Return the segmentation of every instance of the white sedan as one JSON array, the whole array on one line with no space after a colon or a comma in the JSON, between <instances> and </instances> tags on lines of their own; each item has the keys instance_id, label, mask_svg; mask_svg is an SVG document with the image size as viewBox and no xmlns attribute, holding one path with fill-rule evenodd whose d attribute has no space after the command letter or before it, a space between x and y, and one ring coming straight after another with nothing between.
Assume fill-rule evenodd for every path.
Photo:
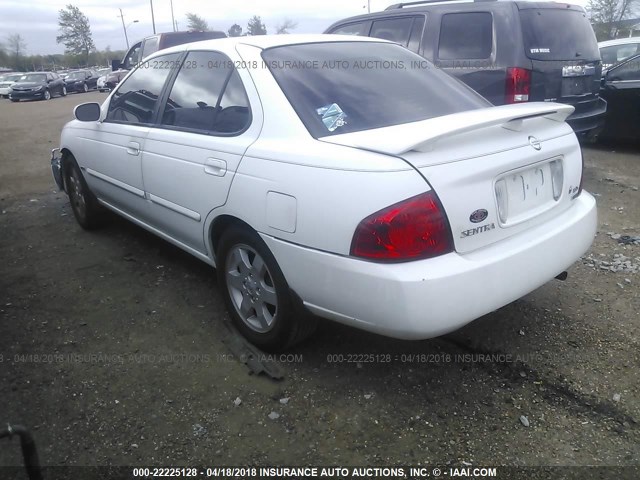
<instances>
[{"instance_id":1,"label":"white sedan","mask_svg":"<svg viewBox=\"0 0 640 480\"><path fill-rule=\"evenodd\" d=\"M564 122L574 107L552 103L530 103L493 107L479 95L403 47L378 39L322 35L288 35L230 38L183 45L158 52L132 71L102 104L81 104L62 132L60 147L51 154L54 178L69 195L74 214L84 229L98 226L103 208L112 210L217 268L219 282L231 317L241 332L259 347L272 350L286 348L311 333L318 316L403 340L422 339L447 333L534 290L565 271L590 247L596 230L595 199L582 189L583 164L580 146L572 129Z\"/></svg>"}]
</instances>

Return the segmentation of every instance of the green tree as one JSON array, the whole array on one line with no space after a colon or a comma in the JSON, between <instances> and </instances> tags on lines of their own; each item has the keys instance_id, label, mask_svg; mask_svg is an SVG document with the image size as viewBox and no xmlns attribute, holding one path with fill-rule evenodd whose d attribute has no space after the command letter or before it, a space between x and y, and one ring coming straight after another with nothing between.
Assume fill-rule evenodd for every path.
<instances>
[{"instance_id":1,"label":"green tree","mask_svg":"<svg viewBox=\"0 0 640 480\"><path fill-rule=\"evenodd\" d=\"M26 42L20 34L12 34L7 37L7 50L11 58L13 63L12 67L17 70L23 70L23 58L26 48Z\"/></svg>"},{"instance_id":2,"label":"green tree","mask_svg":"<svg viewBox=\"0 0 640 480\"><path fill-rule=\"evenodd\" d=\"M188 24L186 25L189 30L201 31L205 31L209 30L209 26L205 19L197 14L193 13L187 13L186 15Z\"/></svg>"},{"instance_id":3,"label":"green tree","mask_svg":"<svg viewBox=\"0 0 640 480\"><path fill-rule=\"evenodd\" d=\"M59 10L59 28L60 34L56 38L57 43L64 43L65 47L65 53L78 56L82 55L88 64L89 56L91 51L95 50L95 45L92 38L91 30L89 20L76 6L70 4L64 9Z\"/></svg>"},{"instance_id":4,"label":"green tree","mask_svg":"<svg viewBox=\"0 0 640 480\"><path fill-rule=\"evenodd\" d=\"M291 30L295 30L293 29L297 28L298 23L297 22L287 18L285 18L282 23L277 26L276 29L276 33L279 34L289 34Z\"/></svg>"},{"instance_id":5,"label":"green tree","mask_svg":"<svg viewBox=\"0 0 640 480\"><path fill-rule=\"evenodd\" d=\"M619 27L619 22L630 17L634 11L640 0L590 0L586 8L589 13L590 19L597 37L599 41L616 38Z\"/></svg>"},{"instance_id":6,"label":"green tree","mask_svg":"<svg viewBox=\"0 0 640 480\"><path fill-rule=\"evenodd\" d=\"M249 21L247 27L247 35L253 36L260 35L266 35L267 31L266 26L262 22L260 16L253 16Z\"/></svg>"},{"instance_id":7,"label":"green tree","mask_svg":"<svg viewBox=\"0 0 640 480\"><path fill-rule=\"evenodd\" d=\"M241 26L237 24L233 24L228 30L228 36L231 37L238 37L242 36L243 32L243 30Z\"/></svg>"}]
</instances>

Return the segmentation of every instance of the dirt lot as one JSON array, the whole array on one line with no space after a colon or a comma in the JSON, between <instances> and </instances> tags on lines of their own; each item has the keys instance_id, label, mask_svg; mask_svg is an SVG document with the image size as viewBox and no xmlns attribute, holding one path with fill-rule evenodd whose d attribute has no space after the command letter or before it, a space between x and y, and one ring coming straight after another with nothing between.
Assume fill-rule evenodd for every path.
<instances>
[{"instance_id":1,"label":"dirt lot","mask_svg":"<svg viewBox=\"0 0 640 480\"><path fill-rule=\"evenodd\" d=\"M586 188L599 196L599 232L590 253L570 270L567 282L553 281L526 297L446 337L420 342L400 342L324 322L315 336L286 356L262 359L280 367L285 378L277 382L264 375L254 375L229 347L226 315L212 269L120 218L113 218L106 228L91 234L77 226L65 196L54 189L49 167L49 150L57 146L60 131L77 103L106 98L98 92L40 102L0 103L0 386L0 422L23 423L34 430L43 463L50 465L392 465L627 466L622 471L600 470L598 478L640 478L640 391L637 372L640 365L640 246L620 244L617 235L640 235L640 149L585 148ZM18 442L0 442L0 466L21 465Z\"/></svg>"}]
</instances>

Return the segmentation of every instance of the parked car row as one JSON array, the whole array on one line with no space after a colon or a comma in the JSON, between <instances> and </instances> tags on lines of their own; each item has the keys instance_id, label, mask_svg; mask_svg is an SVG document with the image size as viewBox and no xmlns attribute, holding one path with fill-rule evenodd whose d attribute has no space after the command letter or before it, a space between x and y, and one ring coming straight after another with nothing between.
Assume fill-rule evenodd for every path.
<instances>
[{"instance_id":1,"label":"parked car row","mask_svg":"<svg viewBox=\"0 0 640 480\"><path fill-rule=\"evenodd\" d=\"M7 97L14 102L22 100L48 100L55 96L64 96L72 92L86 92L97 88L98 73L93 70L76 70L67 73L65 78L57 72L40 72L14 73L3 76L0 80L0 96Z\"/></svg>"}]
</instances>

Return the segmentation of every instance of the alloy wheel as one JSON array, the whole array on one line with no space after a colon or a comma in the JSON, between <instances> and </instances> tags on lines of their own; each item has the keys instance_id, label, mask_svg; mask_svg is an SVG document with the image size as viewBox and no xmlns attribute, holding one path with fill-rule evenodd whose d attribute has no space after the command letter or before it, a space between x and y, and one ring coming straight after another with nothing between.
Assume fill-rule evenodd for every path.
<instances>
[{"instance_id":1,"label":"alloy wheel","mask_svg":"<svg viewBox=\"0 0 640 480\"><path fill-rule=\"evenodd\" d=\"M232 303L243 322L251 329L259 333L264 333L270 331L274 325L278 309L278 300L274 282L271 274L263 258L250 246L243 244L238 244L231 248L228 253L225 268L225 277L226 283Z\"/></svg>"}]
</instances>

